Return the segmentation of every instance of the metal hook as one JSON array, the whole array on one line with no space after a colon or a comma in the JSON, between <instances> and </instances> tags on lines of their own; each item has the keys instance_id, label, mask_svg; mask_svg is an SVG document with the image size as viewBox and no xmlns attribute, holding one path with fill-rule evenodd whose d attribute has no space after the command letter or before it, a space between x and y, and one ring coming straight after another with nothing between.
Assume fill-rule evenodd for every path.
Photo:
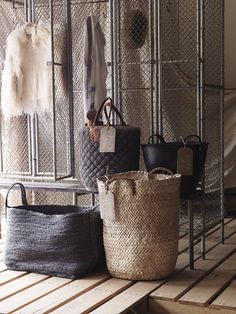
<instances>
[{"instance_id":1,"label":"metal hook","mask_svg":"<svg viewBox=\"0 0 236 314\"><path fill-rule=\"evenodd\" d=\"M109 1L105 1L104 3L105 7L105 10L103 12L103 16L106 20L108 13L107 6L107 2Z\"/></svg>"}]
</instances>

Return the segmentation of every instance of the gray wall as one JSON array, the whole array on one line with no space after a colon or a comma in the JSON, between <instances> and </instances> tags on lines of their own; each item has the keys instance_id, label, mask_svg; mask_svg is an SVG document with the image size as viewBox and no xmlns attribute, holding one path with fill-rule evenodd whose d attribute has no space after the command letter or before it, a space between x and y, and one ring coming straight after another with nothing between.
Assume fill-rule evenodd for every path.
<instances>
[{"instance_id":1,"label":"gray wall","mask_svg":"<svg viewBox=\"0 0 236 314\"><path fill-rule=\"evenodd\" d=\"M236 0L225 0L225 84L226 88L236 88L236 36L235 32L236 28Z\"/></svg>"}]
</instances>

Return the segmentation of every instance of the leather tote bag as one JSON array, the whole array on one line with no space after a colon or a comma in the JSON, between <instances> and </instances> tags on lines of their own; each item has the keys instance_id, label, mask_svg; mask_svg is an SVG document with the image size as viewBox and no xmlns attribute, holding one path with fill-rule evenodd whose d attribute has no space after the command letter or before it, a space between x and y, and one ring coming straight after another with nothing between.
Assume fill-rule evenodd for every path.
<instances>
[{"instance_id":1,"label":"leather tote bag","mask_svg":"<svg viewBox=\"0 0 236 314\"><path fill-rule=\"evenodd\" d=\"M187 147L191 149L193 153L192 164L192 175L181 175L181 197L188 199L196 190L201 179L207 154L208 143L202 142L199 136L195 135L190 135L185 137L183 141L175 142L166 142L164 138L160 134L156 134L150 137L147 144L141 144L145 165L148 171L150 171L157 167L164 167L169 169L175 173L177 173L178 152L180 148ZM160 143L151 143L156 137Z\"/></svg>"},{"instance_id":2,"label":"leather tote bag","mask_svg":"<svg viewBox=\"0 0 236 314\"><path fill-rule=\"evenodd\" d=\"M111 174L129 171L134 171L139 169L140 145L140 128L128 125L124 121L122 116L118 109L113 104L111 98L106 98L100 107L93 123L91 127L85 126L79 130L79 158L80 174L81 180L87 190L94 192L98 192L96 178L104 175L107 173ZM115 147L114 152L100 152L101 131L105 128L108 129L110 126L116 130ZM110 125L110 119L112 113L120 119L120 125ZM103 112L107 121L107 125L97 125L99 122L99 117ZM109 108L109 113L107 112Z\"/></svg>"},{"instance_id":3,"label":"leather tote bag","mask_svg":"<svg viewBox=\"0 0 236 314\"><path fill-rule=\"evenodd\" d=\"M92 271L95 267L104 262L104 254L102 234L102 222L100 215L99 207L85 207L66 205L67 206L51 205L29 205L27 202L25 188L21 183L15 183L8 191L6 199L6 212L7 228L6 245L4 253L4 262L9 269L20 271L26 271L40 273L49 275L75 279L83 276ZM22 201L22 205L14 207L8 206L8 197L10 190L16 185L20 186Z\"/></svg>"}]
</instances>

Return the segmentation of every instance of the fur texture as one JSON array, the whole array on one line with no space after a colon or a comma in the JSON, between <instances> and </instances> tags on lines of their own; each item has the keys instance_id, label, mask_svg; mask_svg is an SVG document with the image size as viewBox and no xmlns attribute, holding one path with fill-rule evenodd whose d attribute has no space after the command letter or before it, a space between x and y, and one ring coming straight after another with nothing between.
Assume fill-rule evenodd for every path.
<instances>
[{"instance_id":1,"label":"fur texture","mask_svg":"<svg viewBox=\"0 0 236 314\"><path fill-rule=\"evenodd\" d=\"M52 75L51 66L47 64L51 59L51 41L50 32L46 25L40 22L37 24L31 24L29 23L14 30L9 36L7 40L7 44L5 64L2 76L1 109L3 113L6 117L19 115L23 113L31 114L35 111L39 112L41 111L50 110L52 106Z\"/></svg>"}]
</instances>

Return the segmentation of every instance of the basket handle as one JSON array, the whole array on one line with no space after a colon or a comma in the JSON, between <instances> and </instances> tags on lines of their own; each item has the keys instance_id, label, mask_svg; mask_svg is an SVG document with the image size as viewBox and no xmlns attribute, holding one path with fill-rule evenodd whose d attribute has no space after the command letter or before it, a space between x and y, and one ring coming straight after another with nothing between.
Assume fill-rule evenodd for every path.
<instances>
[{"instance_id":1,"label":"basket handle","mask_svg":"<svg viewBox=\"0 0 236 314\"><path fill-rule=\"evenodd\" d=\"M158 134L153 134L153 135L149 137L148 142L149 145L151 141L151 140L156 137L160 140L161 143L166 143L163 136L162 136Z\"/></svg>"},{"instance_id":2,"label":"basket handle","mask_svg":"<svg viewBox=\"0 0 236 314\"><path fill-rule=\"evenodd\" d=\"M12 187L19 186L21 191L21 195L22 205L28 205L27 201L25 188L23 184L18 182L16 183L14 183L8 190L5 201L5 205L6 209L9 208L8 201L8 200L9 195L10 191L14 188Z\"/></svg>"},{"instance_id":3,"label":"basket handle","mask_svg":"<svg viewBox=\"0 0 236 314\"><path fill-rule=\"evenodd\" d=\"M189 143L191 138L197 138L200 144L202 144L202 142L200 136L196 135L189 135L185 137L184 140L185 144L188 144Z\"/></svg>"},{"instance_id":4,"label":"basket handle","mask_svg":"<svg viewBox=\"0 0 236 314\"><path fill-rule=\"evenodd\" d=\"M112 109L115 112L120 119L122 125L126 125L120 112L113 104L113 102L111 98L109 97L107 97L102 103L99 108L95 117L93 124L93 126L96 126L98 122L98 120L101 114L102 110L104 110L108 125L110 125L110 122L109 122ZM109 105L110 109L109 115L107 114L106 107L108 107Z\"/></svg>"},{"instance_id":5,"label":"basket handle","mask_svg":"<svg viewBox=\"0 0 236 314\"><path fill-rule=\"evenodd\" d=\"M158 167L156 168L155 168L148 173L151 174L155 174L159 172L161 173L165 173L169 174L173 176L174 174L171 170L163 167Z\"/></svg>"}]
</instances>

